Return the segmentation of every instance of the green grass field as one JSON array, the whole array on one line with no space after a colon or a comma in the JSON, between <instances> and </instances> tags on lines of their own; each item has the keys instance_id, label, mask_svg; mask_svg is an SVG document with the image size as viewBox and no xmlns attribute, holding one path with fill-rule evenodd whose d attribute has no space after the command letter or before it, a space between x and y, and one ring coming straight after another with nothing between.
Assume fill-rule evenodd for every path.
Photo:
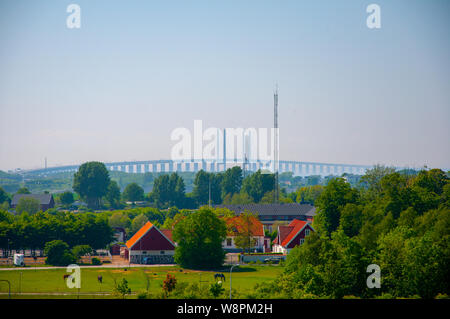
<instances>
[{"instance_id":1,"label":"green grass field","mask_svg":"<svg viewBox=\"0 0 450 319\"><path fill-rule=\"evenodd\" d=\"M146 290L146 281L144 272L150 276L150 293L156 294L162 291L161 287L167 273L175 275L178 283L185 282L190 284L195 282L202 285L209 285L214 282L214 275L218 271L205 271L189 270L174 266L165 267L125 268L81 268L81 279L80 298L112 298L112 295L100 295L106 293L112 293L114 286L114 278L119 282L122 278L126 278L133 294ZM0 280L10 280L12 298L77 298L78 290L67 288L63 275L68 273L64 269L38 270L16 270L0 271ZM240 294L250 293L256 283L267 282L275 279L277 275L283 271L283 266L254 266L241 266L233 269L233 276L232 285ZM6 282L0 282L0 298L8 298L8 286ZM229 289L229 273L226 269L222 272L226 277L224 288ZM102 274L103 284L98 283L97 276ZM22 295L16 295L20 291ZM128 298L135 298L134 295ZM23 295L27 293L31 295Z\"/></svg>"}]
</instances>

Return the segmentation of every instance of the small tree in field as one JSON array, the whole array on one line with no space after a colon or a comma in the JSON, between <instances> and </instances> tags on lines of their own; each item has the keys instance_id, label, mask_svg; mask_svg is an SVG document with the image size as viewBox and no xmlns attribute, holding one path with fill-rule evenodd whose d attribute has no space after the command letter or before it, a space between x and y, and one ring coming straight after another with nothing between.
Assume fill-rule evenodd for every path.
<instances>
[{"instance_id":1,"label":"small tree in field","mask_svg":"<svg viewBox=\"0 0 450 319\"><path fill-rule=\"evenodd\" d=\"M212 284L211 283L209 291L214 298L218 298L225 290L222 286L222 284L217 282Z\"/></svg>"},{"instance_id":2,"label":"small tree in field","mask_svg":"<svg viewBox=\"0 0 450 319\"><path fill-rule=\"evenodd\" d=\"M173 290L174 290L177 282L176 277L169 274L167 274L166 278L163 283L163 289L166 296Z\"/></svg>"},{"instance_id":3,"label":"small tree in field","mask_svg":"<svg viewBox=\"0 0 450 319\"><path fill-rule=\"evenodd\" d=\"M121 282L119 282L114 289L115 294L116 294L120 296L124 299L127 294L131 294L131 288L129 288L128 283L128 282L124 277Z\"/></svg>"}]
</instances>

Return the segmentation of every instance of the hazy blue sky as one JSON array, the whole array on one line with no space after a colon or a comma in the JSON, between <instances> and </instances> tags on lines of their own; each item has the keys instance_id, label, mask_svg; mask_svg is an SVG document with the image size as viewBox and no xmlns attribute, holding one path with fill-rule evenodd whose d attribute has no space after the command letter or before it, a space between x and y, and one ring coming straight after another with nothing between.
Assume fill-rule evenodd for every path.
<instances>
[{"instance_id":1,"label":"hazy blue sky","mask_svg":"<svg viewBox=\"0 0 450 319\"><path fill-rule=\"evenodd\" d=\"M450 167L450 86L450 1L415 1L411 0L367 1L264 1L260 0L106 1L95 0L45 1L2 0L0 4L0 170L42 167L47 156L49 166L80 163L88 160L113 161L169 158L171 149L170 132L177 127L193 129L194 119L202 119L205 127L271 127L273 123L273 89L276 82L279 86L280 159L342 163ZM367 29L366 6L375 2L381 6L381 29ZM81 29L68 29L66 8L71 2L81 6Z\"/></svg>"}]
</instances>

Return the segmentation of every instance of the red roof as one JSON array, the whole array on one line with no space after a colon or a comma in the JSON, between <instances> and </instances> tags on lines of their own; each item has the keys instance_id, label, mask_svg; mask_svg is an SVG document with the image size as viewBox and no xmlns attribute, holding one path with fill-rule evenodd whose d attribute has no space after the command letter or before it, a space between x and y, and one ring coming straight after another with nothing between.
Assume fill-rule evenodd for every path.
<instances>
[{"instance_id":1,"label":"red roof","mask_svg":"<svg viewBox=\"0 0 450 319\"><path fill-rule=\"evenodd\" d=\"M288 245L291 240L302 230L307 223L306 221L302 221L297 219L295 219L287 226L279 226L278 229L278 234L276 238L275 238L273 242L274 244L278 244L284 246Z\"/></svg>"},{"instance_id":2,"label":"red roof","mask_svg":"<svg viewBox=\"0 0 450 319\"><path fill-rule=\"evenodd\" d=\"M228 236L234 236L236 231L242 231L243 225L243 221L241 217L228 217L230 218L225 218L225 221L228 227ZM252 222L250 226L252 232L254 236L264 236L264 229L262 223L255 217L251 217Z\"/></svg>"},{"instance_id":3,"label":"red roof","mask_svg":"<svg viewBox=\"0 0 450 319\"><path fill-rule=\"evenodd\" d=\"M278 234L276 238L274 239L273 243L275 244L279 244L281 243L287 238L294 228L293 226L280 225L278 228Z\"/></svg>"},{"instance_id":4,"label":"red roof","mask_svg":"<svg viewBox=\"0 0 450 319\"><path fill-rule=\"evenodd\" d=\"M130 249L135 243L153 227L153 224L150 222L148 222L137 232L126 242L126 246Z\"/></svg>"},{"instance_id":5,"label":"red roof","mask_svg":"<svg viewBox=\"0 0 450 319\"><path fill-rule=\"evenodd\" d=\"M283 239L281 245L284 246L288 244L302 229L307 223L306 221L301 221L297 219L294 219L289 225L290 227L294 227L293 228L287 237Z\"/></svg>"},{"instance_id":6,"label":"red roof","mask_svg":"<svg viewBox=\"0 0 450 319\"><path fill-rule=\"evenodd\" d=\"M160 232L172 242L173 242L172 235L172 230L168 229L160 229Z\"/></svg>"}]
</instances>

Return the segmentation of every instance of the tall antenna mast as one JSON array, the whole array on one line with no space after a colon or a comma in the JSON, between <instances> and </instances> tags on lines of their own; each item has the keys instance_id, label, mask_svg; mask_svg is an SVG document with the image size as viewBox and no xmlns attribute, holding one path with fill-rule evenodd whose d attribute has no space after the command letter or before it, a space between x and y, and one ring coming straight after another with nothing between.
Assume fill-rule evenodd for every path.
<instances>
[{"instance_id":1,"label":"tall antenna mast","mask_svg":"<svg viewBox=\"0 0 450 319\"><path fill-rule=\"evenodd\" d=\"M278 84L276 84L274 95L274 149L274 203L278 203L279 201L279 197L278 176Z\"/></svg>"}]
</instances>

